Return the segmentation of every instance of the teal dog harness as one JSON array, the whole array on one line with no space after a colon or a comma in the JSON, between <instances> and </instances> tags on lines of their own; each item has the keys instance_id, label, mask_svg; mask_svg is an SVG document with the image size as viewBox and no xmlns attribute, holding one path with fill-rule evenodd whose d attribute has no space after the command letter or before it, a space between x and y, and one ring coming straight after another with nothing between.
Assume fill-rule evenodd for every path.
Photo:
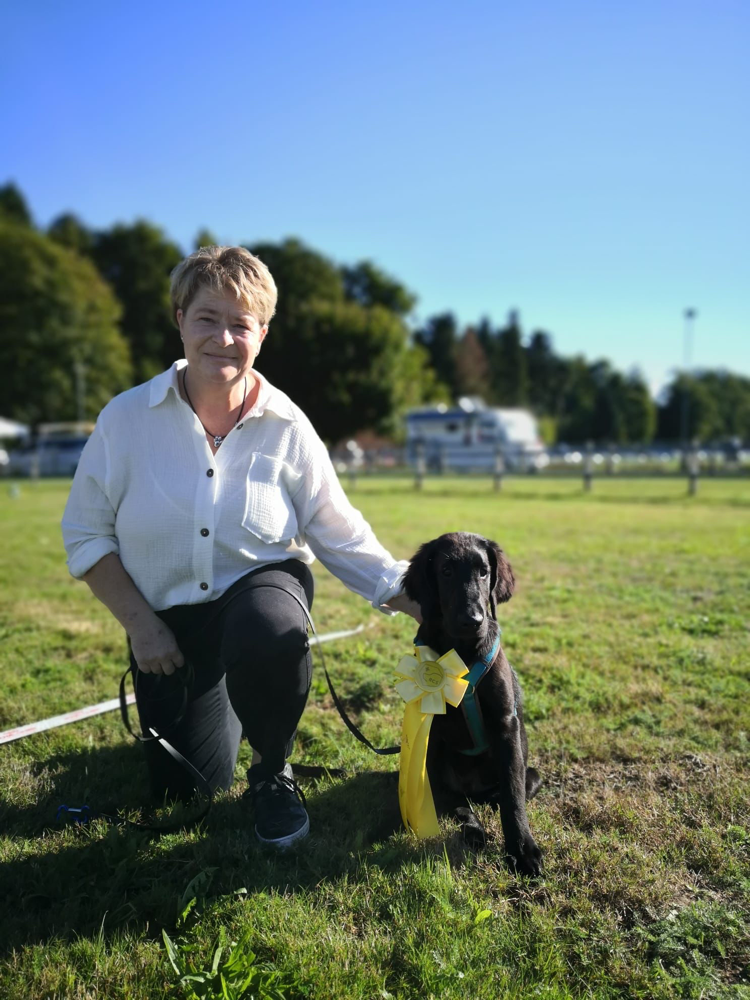
<instances>
[{"instance_id":1,"label":"teal dog harness","mask_svg":"<svg viewBox=\"0 0 750 1000\"><path fill-rule=\"evenodd\" d=\"M479 683L490 669L500 647L500 639L501 631L498 627L498 634L489 653L474 662L469 671L463 678L469 684L460 705L465 720L474 746L459 752L465 755L476 756L489 750L489 743L480 708L476 698L476 689ZM415 637L414 646L426 645ZM517 705L514 701L513 715L517 717Z\"/></svg>"}]
</instances>

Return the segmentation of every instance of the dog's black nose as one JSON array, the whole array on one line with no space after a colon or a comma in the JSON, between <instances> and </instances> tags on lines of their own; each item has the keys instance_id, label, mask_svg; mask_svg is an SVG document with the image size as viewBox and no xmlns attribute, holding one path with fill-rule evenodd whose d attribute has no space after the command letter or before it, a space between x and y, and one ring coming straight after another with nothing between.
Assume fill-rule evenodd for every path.
<instances>
[{"instance_id":1,"label":"dog's black nose","mask_svg":"<svg viewBox=\"0 0 750 1000\"><path fill-rule=\"evenodd\" d=\"M484 621L484 615L480 612L474 612L472 613L468 613L460 617L460 625L468 630L478 630Z\"/></svg>"}]
</instances>

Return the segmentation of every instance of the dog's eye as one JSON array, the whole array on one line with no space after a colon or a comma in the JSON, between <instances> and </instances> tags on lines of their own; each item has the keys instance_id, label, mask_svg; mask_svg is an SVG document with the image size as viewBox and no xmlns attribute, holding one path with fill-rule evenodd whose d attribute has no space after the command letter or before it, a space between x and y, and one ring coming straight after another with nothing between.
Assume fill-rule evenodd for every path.
<instances>
[{"instance_id":1,"label":"dog's eye","mask_svg":"<svg viewBox=\"0 0 750 1000\"><path fill-rule=\"evenodd\" d=\"M448 577L452 575L452 570L450 566L446 564L441 568L441 572L444 576Z\"/></svg>"},{"instance_id":2,"label":"dog's eye","mask_svg":"<svg viewBox=\"0 0 750 1000\"><path fill-rule=\"evenodd\" d=\"M486 578L487 576L487 570L484 566L479 570L479 574L480 578Z\"/></svg>"}]
</instances>

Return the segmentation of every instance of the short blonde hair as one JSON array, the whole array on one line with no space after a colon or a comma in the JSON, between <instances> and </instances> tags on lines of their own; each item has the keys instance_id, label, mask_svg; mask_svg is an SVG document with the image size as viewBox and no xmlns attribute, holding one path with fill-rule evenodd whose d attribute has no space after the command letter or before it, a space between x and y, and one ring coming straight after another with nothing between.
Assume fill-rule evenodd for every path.
<instances>
[{"instance_id":1,"label":"short blonde hair","mask_svg":"<svg viewBox=\"0 0 750 1000\"><path fill-rule=\"evenodd\" d=\"M181 261L171 273L170 290L173 316L176 322L177 309L186 311L201 288L208 287L218 292L231 290L240 302L255 316L261 325L267 325L274 314L277 300L277 288L267 266L242 246L227 247L210 246L201 248Z\"/></svg>"}]
</instances>

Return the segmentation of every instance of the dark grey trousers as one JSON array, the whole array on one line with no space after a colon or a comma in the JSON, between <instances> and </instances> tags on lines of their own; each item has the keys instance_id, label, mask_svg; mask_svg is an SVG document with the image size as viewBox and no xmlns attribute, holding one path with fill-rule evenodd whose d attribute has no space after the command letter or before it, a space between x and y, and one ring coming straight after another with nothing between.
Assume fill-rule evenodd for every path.
<instances>
[{"instance_id":1,"label":"dark grey trousers","mask_svg":"<svg viewBox=\"0 0 750 1000\"><path fill-rule=\"evenodd\" d=\"M174 725L184 704L184 683L179 671L169 676L139 673L132 657L138 712L144 734L151 725L202 773L213 790L231 786L242 734L263 758L264 769L277 774L292 750L296 729L309 695L312 665L304 613L293 594L309 609L313 603L314 581L308 566L292 559L248 573L216 600L205 604L176 606L157 613L175 634L180 650L195 670L183 717ZM144 744L154 794L159 798L188 797L195 788L189 774L155 741Z\"/></svg>"}]
</instances>

